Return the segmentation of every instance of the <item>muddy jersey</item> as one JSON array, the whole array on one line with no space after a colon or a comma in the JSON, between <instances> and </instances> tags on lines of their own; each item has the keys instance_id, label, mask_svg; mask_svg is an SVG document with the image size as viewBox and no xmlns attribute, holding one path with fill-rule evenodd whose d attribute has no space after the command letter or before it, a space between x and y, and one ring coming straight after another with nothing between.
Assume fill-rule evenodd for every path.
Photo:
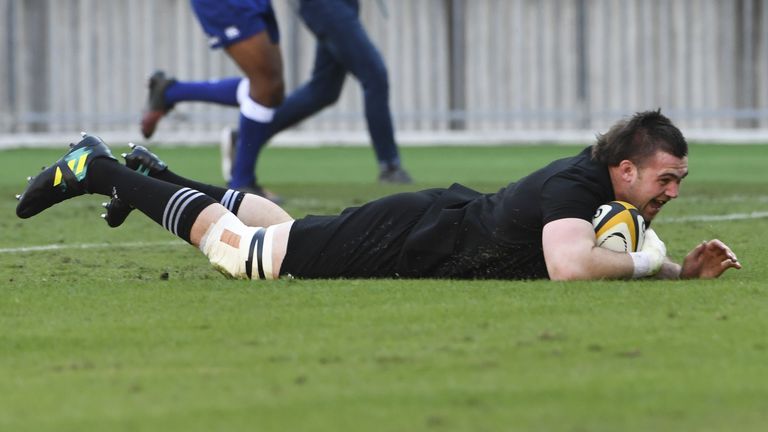
<instances>
[{"instance_id":1,"label":"muddy jersey","mask_svg":"<svg viewBox=\"0 0 768 432\"><path fill-rule=\"evenodd\" d=\"M575 156L555 161L524 178L505 187L493 194L481 194L459 185L454 185L441 195L413 229L404 245L398 266L398 272L405 277L489 278L502 279L548 278L542 247L542 228L549 222L564 218L578 218L590 221L598 206L614 199L609 173L606 166L590 159L590 147Z\"/></svg>"},{"instance_id":2,"label":"muddy jersey","mask_svg":"<svg viewBox=\"0 0 768 432\"><path fill-rule=\"evenodd\" d=\"M395 195L377 200L360 207L348 209L338 216L311 216L294 222L281 272L300 277L378 277L500 279L535 279L548 277L542 249L542 228L549 222L564 218L578 218L590 221L598 206L615 199L607 167L591 159L589 146L576 156L558 160L493 193L484 194L458 184L447 188Z\"/></svg>"}]
</instances>

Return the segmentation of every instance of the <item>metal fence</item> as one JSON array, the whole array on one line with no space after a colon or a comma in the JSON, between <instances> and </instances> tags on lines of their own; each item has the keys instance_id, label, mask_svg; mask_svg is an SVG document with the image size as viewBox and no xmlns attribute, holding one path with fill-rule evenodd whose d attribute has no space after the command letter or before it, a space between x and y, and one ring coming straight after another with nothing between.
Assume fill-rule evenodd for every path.
<instances>
[{"instance_id":1,"label":"metal fence","mask_svg":"<svg viewBox=\"0 0 768 432\"><path fill-rule=\"evenodd\" d=\"M542 130L600 130L621 116L645 109L660 107L682 127L702 129L760 129L768 127L768 6L761 0L362 0L362 20L388 63L392 109L398 131L434 132L460 130L479 133ZM0 91L0 134L69 132L84 129L95 131L129 131L138 136L137 121L146 96L145 81L151 70L164 69L181 79L205 79L239 73L222 51L210 51L187 0L0 0ZM286 0L273 0L280 23L288 91L309 78L315 43ZM179 106L161 126L159 138L172 133L206 137L237 119L234 109L190 102ZM337 133L365 130L360 88L350 76L338 104L299 126L301 131Z\"/></svg>"}]
</instances>

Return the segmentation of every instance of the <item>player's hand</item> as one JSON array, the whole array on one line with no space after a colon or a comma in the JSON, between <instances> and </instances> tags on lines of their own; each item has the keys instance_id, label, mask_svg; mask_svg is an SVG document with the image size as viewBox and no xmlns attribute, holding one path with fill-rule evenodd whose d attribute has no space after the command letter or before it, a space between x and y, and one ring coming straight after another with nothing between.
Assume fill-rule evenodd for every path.
<instances>
[{"instance_id":1,"label":"player's hand","mask_svg":"<svg viewBox=\"0 0 768 432\"><path fill-rule=\"evenodd\" d=\"M680 275L681 278L717 278L724 272L730 268L741 269L742 267L733 251L720 240L715 239L708 241L704 241L692 250L684 259Z\"/></svg>"},{"instance_id":2,"label":"player's hand","mask_svg":"<svg viewBox=\"0 0 768 432\"><path fill-rule=\"evenodd\" d=\"M660 239L653 229L649 228L645 232L645 238L641 247L640 251L647 254L650 259L651 274L653 275L659 272L666 258L666 246Z\"/></svg>"}]
</instances>

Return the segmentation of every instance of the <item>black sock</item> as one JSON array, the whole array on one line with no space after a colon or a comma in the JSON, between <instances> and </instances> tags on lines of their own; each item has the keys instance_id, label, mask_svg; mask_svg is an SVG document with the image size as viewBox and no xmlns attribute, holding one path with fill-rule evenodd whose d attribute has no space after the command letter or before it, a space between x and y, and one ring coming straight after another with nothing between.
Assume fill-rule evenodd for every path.
<instances>
[{"instance_id":1,"label":"black sock","mask_svg":"<svg viewBox=\"0 0 768 432\"><path fill-rule=\"evenodd\" d=\"M216 203L216 200L196 190L176 185L140 174L112 160L104 159L94 159L89 165L86 180L86 187L89 192L110 196L114 193L124 202L138 209L157 223L184 240L190 243L190 233L193 224L202 210L212 204Z\"/></svg>"},{"instance_id":2,"label":"black sock","mask_svg":"<svg viewBox=\"0 0 768 432\"><path fill-rule=\"evenodd\" d=\"M156 175L155 178L177 185L187 187L202 192L218 201L235 215L239 209L240 204L245 196L244 192L234 190L198 182L185 178L176 174L169 169L166 169Z\"/></svg>"}]
</instances>

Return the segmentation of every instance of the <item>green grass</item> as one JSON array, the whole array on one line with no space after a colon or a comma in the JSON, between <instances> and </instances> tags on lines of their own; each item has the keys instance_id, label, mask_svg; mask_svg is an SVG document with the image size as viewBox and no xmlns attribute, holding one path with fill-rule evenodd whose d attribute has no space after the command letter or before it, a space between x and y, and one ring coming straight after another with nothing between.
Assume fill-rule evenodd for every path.
<instances>
[{"instance_id":1,"label":"green grass","mask_svg":"<svg viewBox=\"0 0 768 432\"><path fill-rule=\"evenodd\" d=\"M654 226L678 259L700 239L718 237L732 245L746 267L713 281L564 283L488 281L314 281L284 280L270 283L226 280L210 268L204 257L140 215L132 215L123 227L110 230L99 218L101 197L84 197L61 204L27 221L15 218L13 194L23 189L23 178L59 157L63 150L19 150L0 152L0 249L59 244L63 250L0 253L0 431L162 430L167 431L255 430L476 431L521 430L552 431L762 431L768 423L768 255L765 249L768 218L713 222L683 222L681 217L768 211L765 168L768 164L768 146L693 146L690 177L684 182L681 198L669 206ZM333 212L389 193L460 182L490 192L549 160L577 152L576 147L526 147L405 149L404 157L418 184L410 187L377 186L371 151L363 148L269 149L260 163L262 180L285 197L292 215ZM178 172L218 183L218 160L214 148L161 149L157 152ZM74 244L113 242L112 248L70 249ZM152 248L132 247L129 242L160 242Z\"/></svg>"}]
</instances>

